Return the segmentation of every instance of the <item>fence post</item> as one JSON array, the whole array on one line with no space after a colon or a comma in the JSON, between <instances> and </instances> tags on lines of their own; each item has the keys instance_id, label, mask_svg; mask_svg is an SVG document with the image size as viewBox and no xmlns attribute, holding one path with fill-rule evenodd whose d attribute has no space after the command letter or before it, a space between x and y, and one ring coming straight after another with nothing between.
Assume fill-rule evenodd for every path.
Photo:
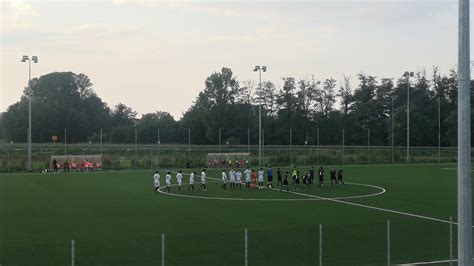
<instances>
[{"instance_id":1,"label":"fence post","mask_svg":"<svg viewBox=\"0 0 474 266\"><path fill-rule=\"evenodd\" d=\"M71 240L71 266L75 266L75 240Z\"/></svg>"},{"instance_id":2,"label":"fence post","mask_svg":"<svg viewBox=\"0 0 474 266\"><path fill-rule=\"evenodd\" d=\"M323 264L323 258L322 249L323 251L322 247L323 243L322 236L322 224L319 224L319 266L322 266Z\"/></svg>"},{"instance_id":3,"label":"fence post","mask_svg":"<svg viewBox=\"0 0 474 266\"><path fill-rule=\"evenodd\" d=\"M162 234L161 237L161 251L162 255L161 262L161 266L165 266L165 234Z\"/></svg>"},{"instance_id":4,"label":"fence post","mask_svg":"<svg viewBox=\"0 0 474 266\"><path fill-rule=\"evenodd\" d=\"M387 265L390 266L391 264L391 247L390 230L390 220L387 220Z\"/></svg>"},{"instance_id":5,"label":"fence post","mask_svg":"<svg viewBox=\"0 0 474 266\"><path fill-rule=\"evenodd\" d=\"M450 217L449 230L449 257L450 265L452 266L453 264L453 228L452 217Z\"/></svg>"},{"instance_id":6,"label":"fence post","mask_svg":"<svg viewBox=\"0 0 474 266\"><path fill-rule=\"evenodd\" d=\"M244 254L245 262L245 266L248 266L248 232L247 228L245 228L244 233Z\"/></svg>"}]
</instances>

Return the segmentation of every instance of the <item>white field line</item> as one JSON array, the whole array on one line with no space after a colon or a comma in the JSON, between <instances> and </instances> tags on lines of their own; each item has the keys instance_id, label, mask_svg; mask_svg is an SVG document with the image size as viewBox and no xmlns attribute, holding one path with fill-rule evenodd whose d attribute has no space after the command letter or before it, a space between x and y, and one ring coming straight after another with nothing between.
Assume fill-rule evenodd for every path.
<instances>
[{"instance_id":1,"label":"white field line","mask_svg":"<svg viewBox=\"0 0 474 266\"><path fill-rule=\"evenodd\" d=\"M288 199L280 198L282 199L276 198L247 198L225 197L212 197L189 195L180 194L172 193L168 193L161 190L167 187L160 187L159 192L168 195L178 197L193 198L211 200L218 200L241 201L280 201L278 202L285 201L321 201L325 199L313 198L296 198L298 199L292 198ZM372 194L355 196L348 196L344 197L332 198L333 199L347 199L360 198L376 196L385 193L386 190L380 187L377 187L383 191ZM207 183L218 183L222 181L211 181ZM171 187L177 186L177 184L172 184ZM356 184L358 185L365 186L365 184ZM190 184L188 183L183 183L183 185ZM286 190L281 192L286 193ZM345 183L348 184L353 184L351 183ZM371 186L370 184L366 186Z\"/></svg>"},{"instance_id":2,"label":"white field line","mask_svg":"<svg viewBox=\"0 0 474 266\"><path fill-rule=\"evenodd\" d=\"M316 201L325 200L325 198L316 198L286 199L278 199L244 198L237 198L215 197L208 197L187 195L170 193L167 193L160 190L165 187L160 187L159 192L169 195L180 197L195 198L213 200L224 200L247 201ZM365 195L351 196L340 197L332 198L330 199L352 199L361 198L372 197L384 194L387 191L382 187L373 185L357 183L352 183L346 182L346 184L376 188L381 191L374 193ZM223 182L220 179L211 177L206 177L212 180L217 180L211 183ZM179 173L175 171L167 171L165 172ZM174 184L170 186L177 186ZM182 173L184 175L190 175L186 174ZM196 177L200 177L197 174ZM190 184L188 183L182 183L185 184ZM274 189L279 191L279 189ZM285 192L284 190L280 192Z\"/></svg>"},{"instance_id":3,"label":"white field line","mask_svg":"<svg viewBox=\"0 0 474 266\"><path fill-rule=\"evenodd\" d=\"M434 264L445 263L449 263L450 261L449 259L447 260L434 261L418 262L402 264L396 264L394 265L402 266L419 265L427 265ZM454 262L455 262L459 261L456 259L451 260ZM474 258L473 259L474 261Z\"/></svg>"},{"instance_id":4,"label":"white field line","mask_svg":"<svg viewBox=\"0 0 474 266\"><path fill-rule=\"evenodd\" d=\"M449 167L445 167L443 168L439 168L442 170L450 170L455 171L458 169L454 167L448 168ZM474 171L474 169L471 170Z\"/></svg>"},{"instance_id":5,"label":"white field line","mask_svg":"<svg viewBox=\"0 0 474 266\"><path fill-rule=\"evenodd\" d=\"M303 193L290 191L289 193L315 198L317 198L321 199L338 203L365 208L382 211L392 213L423 219L435 221L449 224L450 222L449 220L445 220L426 216L420 215L404 212L388 209L377 207L362 204L345 201L317 196ZM453 224L457 225L457 223L453 221Z\"/></svg>"}]
</instances>

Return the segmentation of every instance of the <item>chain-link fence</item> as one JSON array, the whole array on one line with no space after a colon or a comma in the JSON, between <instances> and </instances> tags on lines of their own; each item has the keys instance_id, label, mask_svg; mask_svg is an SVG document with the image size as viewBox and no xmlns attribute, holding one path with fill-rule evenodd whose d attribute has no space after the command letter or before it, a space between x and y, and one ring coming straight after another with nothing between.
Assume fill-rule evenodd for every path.
<instances>
[{"instance_id":1,"label":"chain-link fence","mask_svg":"<svg viewBox=\"0 0 474 266\"><path fill-rule=\"evenodd\" d=\"M409 218L368 224L335 225L317 225L308 227L265 230L243 230L218 233L198 232L194 234L169 233L147 238L101 241L89 241L73 240L54 244L8 247L0 246L0 266L19 265L88 265L244 265L385 265L423 263L430 264L443 263L449 266L451 258L455 263L456 251L456 225L448 222L426 221L419 219Z\"/></svg>"},{"instance_id":2,"label":"chain-link fence","mask_svg":"<svg viewBox=\"0 0 474 266\"><path fill-rule=\"evenodd\" d=\"M70 155L102 155L103 161L103 169L150 169L160 167L202 167L206 165L208 153L250 153L250 164L258 165L258 146L236 145L163 145L151 144L147 145L119 144L93 144L68 144L66 153ZM376 164L407 163L406 147L399 147L325 146L279 146L273 145L263 147L263 164L282 165L288 165L293 164L297 165L342 164ZM0 144L0 172L24 171L27 161L27 144ZM457 154L457 148L450 148L410 147L410 163L449 163L456 162ZM36 144L32 146L32 158L34 171L40 171L50 167L50 160L52 155L65 155L64 144Z\"/></svg>"}]
</instances>

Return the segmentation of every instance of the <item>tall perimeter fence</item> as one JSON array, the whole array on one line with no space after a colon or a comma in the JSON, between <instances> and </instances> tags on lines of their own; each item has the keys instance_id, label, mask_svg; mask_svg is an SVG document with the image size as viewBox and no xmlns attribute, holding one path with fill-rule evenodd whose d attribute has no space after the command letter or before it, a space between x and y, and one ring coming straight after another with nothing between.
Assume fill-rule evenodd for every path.
<instances>
[{"instance_id":1,"label":"tall perimeter fence","mask_svg":"<svg viewBox=\"0 0 474 266\"><path fill-rule=\"evenodd\" d=\"M19 265L73 265L174 265L317 265L392 265L422 263L436 265L456 265L456 223L400 219L371 224L335 225L316 224L312 226L299 228L284 228L276 230L258 230L246 229L217 233L200 232L196 227L196 233L169 234L165 233L147 238L98 241L71 239L45 245L32 243L28 245L8 246L0 246L0 266Z\"/></svg>"},{"instance_id":2,"label":"tall perimeter fence","mask_svg":"<svg viewBox=\"0 0 474 266\"><path fill-rule=\"evenodd\" d=\"M208 153L250 153L250 165L258 165L258 145L209 145L153 144L101 144L97 143L77 144L44 144L32 143L32 151L33 171L40 171L50 167L50 160L52 155L102 155L103 169L107 170L134 169L152 169L160 167L172 168L183 168L187 166L200 167L206 165ZM276 165L321 165L368 164L398 164L407 162L407 147L375 146L326 146L306 145L302 146L276 145L264 145L262 154L264 166L269 164ZM449 147L410 147L409 163L452 163L457 161L457 148ZM27 163L27 145L24 143L0 144L0 172L24 171Z\"/></svg>"}]
</instances>

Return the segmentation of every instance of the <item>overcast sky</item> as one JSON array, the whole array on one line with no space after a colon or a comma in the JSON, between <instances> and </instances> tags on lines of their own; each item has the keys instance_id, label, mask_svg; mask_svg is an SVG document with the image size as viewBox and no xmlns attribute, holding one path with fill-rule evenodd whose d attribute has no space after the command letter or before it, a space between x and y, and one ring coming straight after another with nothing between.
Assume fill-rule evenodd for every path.
<instances>
[{"instance_id":1,"label":"overcast sky","mask_svg":"<svg viewBox=\"0 0 474 266\"><path fill-rule=\"evenodd\" d=\"M430 70L433 65L439 66L442 72L446 73L457 65L457 0L419 1L386 1L382 0L362 1L235 1L182 1L118 0L100 1L1 1L1 32L0 111L5 111L11 103L18 101L28 78L27 64L19 63L22 55L38 55L40 62L32 67L32 77L56 71L71 71L88 75L96 92L111 108L121 101L141 114L158 111L168 111L178 120L203 88L206 77L225 66L231 68L239 81L257 80L258 76L252 70L256 64L268 65L268 72L263 74L263 80L271 80L280 88L282 76L319 79L333 77L339 82L343 75L350 75L355 83L357 73L362 72L380 77L398 77L406 70Z\"/></svg>"}]
</instances>

